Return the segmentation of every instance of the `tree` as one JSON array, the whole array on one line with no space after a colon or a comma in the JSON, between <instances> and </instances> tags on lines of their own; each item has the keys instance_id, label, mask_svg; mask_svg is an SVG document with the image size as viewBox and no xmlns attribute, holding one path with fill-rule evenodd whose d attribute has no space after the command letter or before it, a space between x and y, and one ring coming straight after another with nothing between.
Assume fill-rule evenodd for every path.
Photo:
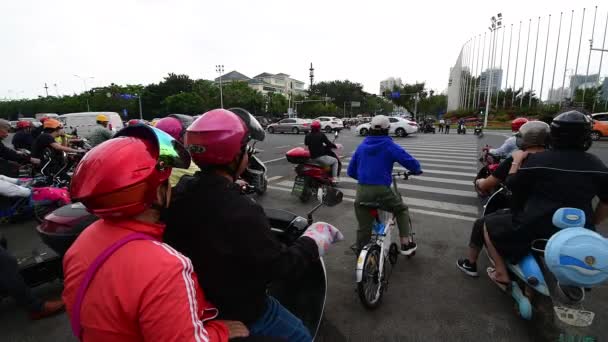
<instances>
[{"instance_id":1,"label":"tree","mask_svg":"<svg viewBox=\"0 0 608 342\"><path fill-rule=\"evenodd\" d=\"M288 108L288 99L281 94L268 93L267 98L267 108L268 108L267 112L272 115L282 114L287 112Z\"/></svg>"},{"instance_id":2,"label":"tree","mask_svg":"<svg viewBox=\"0 0 608 342\"><path fill-rule=\"evenodd\" d=\"M261 112L263 111L264 99L263 95L255 90L249 87L246 82L232 82L223 86L224 108L237 107L241 107L248 110L253 113Z\"/></svg>"},{"instance_id":3,"label":"tree","mask_svg":"<svg viewBox=\"0 0 608 342\"><path fill-rule=\"evenodd\" d=\"M167 97L163 102L166 108L166 113L178 113L194 115L203 113L204 102L202 98L196 94L191 92L186 92Z\"/></svg>"}]
</instances>

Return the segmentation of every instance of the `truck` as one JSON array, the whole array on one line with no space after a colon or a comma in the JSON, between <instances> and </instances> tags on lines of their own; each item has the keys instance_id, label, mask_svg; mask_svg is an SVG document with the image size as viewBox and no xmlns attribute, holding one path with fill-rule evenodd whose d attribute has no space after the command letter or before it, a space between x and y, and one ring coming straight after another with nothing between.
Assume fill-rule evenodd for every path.
<instances>
[{"instance_id":1,"label":"truck","mask_svg":"<svg viewBox=\"0 0 608 342\"><path fill-rule=\"evenodd\" d=\"M38 113L36 114L35 115L35 119L38 120L39 120L44 117L55 118L59 117L57 113Z\"/></svg>"}]
</instances>

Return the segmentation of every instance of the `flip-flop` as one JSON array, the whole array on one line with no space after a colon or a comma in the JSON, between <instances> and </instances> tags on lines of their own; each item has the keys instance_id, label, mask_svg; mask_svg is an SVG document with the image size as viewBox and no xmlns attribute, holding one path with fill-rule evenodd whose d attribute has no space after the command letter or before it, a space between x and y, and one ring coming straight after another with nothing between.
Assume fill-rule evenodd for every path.
<instances>
[{"instance_id":1,"label":"flip-flop","mask_svg":"<svg viewBox=\"0 0 608 342\"><path fill-rule=\"evenodd\" d=\"M495 274L496 270L492 267L488 267L486 271L487 271L488 276L492 282L493 282L504 292L508 292L508 290L511 286L511 282L505 282L499 281L495 278Z\"/></svg>"}]
</instances>

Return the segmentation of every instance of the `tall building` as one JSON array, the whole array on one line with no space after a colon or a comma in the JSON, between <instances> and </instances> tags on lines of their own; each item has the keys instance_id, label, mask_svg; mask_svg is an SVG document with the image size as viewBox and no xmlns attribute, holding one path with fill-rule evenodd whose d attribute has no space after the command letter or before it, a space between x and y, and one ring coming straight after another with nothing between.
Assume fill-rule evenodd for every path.
<instances>
[{"instance_id":1,"label":"tall building","mask_svg":"<svg viewBox=\"0 0 608 342\"><path fill-rule=\"evenodd\" d=\"M398 78L390 77L380 82L380 90L379 94L384 94L385 91L391 91L396 87L402 87L403 85L401 78Z\"/></svg>"},{"instance_id":2,"label":"tall building","mask_svg":"<svg viewBox=\"0 0 608 342\"><path fill-rule=\"evenodd\" d=\"M584 88L597 87L599 82L599 74L593 74L588 76L584 75L575 74L575 75L570 76L570 89L575 92L577 88Z\"/></svg>"},{"instance_id":3,"label":"tall building","mask_svg":"<svg viewBox=\"0 0 608 342\"><path fill-rule=\"evenodd\" d=\"M564 100L570 97L570 88L564 88L560 87L556 89L549 89L547 101L547 103L554 104Z\"/></svg>"},{"instance_id":4,"label":"tall building","mask_svg":"<svg viewBox=\"0 0 608 342\"><path fill-rule=\"evenodd\" d=\"M491 86L491 92L495 94L498 89L500 89L502 82L502 78L503 70L498 68L494 69L488 69L482 72L480 77L479 86L482 93L486 93L488 88L488 83L490 71L491 71L491 76L492 78L490 86Z\"/></svg>"},{"instance_id":5,"label":"tall building","mask_svg":"<svg viewBox=\"0 0 608 342\"><path fill-rule=\"evenodd\" d=\"M608 101L608 77L605 77L602 83L601 94L601 99L605 101Z\"/></svg>"}]
</instances>

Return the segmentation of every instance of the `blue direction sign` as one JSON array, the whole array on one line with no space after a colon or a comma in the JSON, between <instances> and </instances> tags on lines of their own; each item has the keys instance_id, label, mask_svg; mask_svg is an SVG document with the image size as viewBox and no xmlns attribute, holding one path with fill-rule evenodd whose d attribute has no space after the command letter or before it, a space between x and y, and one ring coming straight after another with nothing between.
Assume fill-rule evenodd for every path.
<instances>
[{"instance_id":1,"label":"blue direction sign","mask_svg":"<svg viewBox=\"0 0 608 342\"><path fill-rule=\"evenodd\" d=\"M391 94L391 98L396 99L398 99L400 96L400 92L398 91L393 92Z\"/></svg>"}]
</instances>

